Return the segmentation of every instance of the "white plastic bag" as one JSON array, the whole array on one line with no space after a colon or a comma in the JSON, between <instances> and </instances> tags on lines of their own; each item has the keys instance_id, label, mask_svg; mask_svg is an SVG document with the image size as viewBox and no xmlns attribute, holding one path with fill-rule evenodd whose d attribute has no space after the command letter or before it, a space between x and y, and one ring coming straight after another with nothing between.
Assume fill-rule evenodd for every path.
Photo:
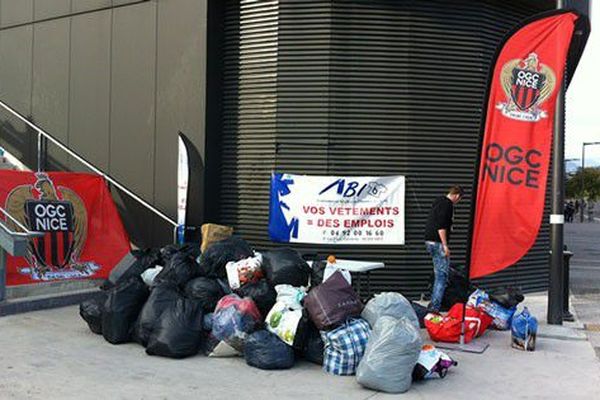
<instances>
[{"instance_id":1,"label":"white plastic bag","mask_svg":"<svg viewBox=\"0 0 600 400\"><path fill-rule=\"evenodd\" d=\"M262 264L262 255L256 251L253 257L249 257L245 259L235 262L228 262L226 265L226 270L229 286L233 289L238 289L246 283L255 282L263 277L261 266Z\"/></svg>"},{"instance_id":2,"label":"white plastic bag","mask_svg":"<svg viewBox=\"0 0 600 400\"><path fill-rule=\"evenodd\" d=\"M232 347L224 341L220 341L217 345L208 355L210 357L237 357L243 355L239 351Z\"/></svg>"},{"instance_id":3,"label":"white plastic bag","mask_svg":"<svg viewBox=\"0 0 600 400\"><path fill-rule=\"evenodd\" d=\"M417 381L421 380L437 378L444 378L450 368L457 365L458 363L445 353L436 348L432 345L424 345L421 351L417 363L413 372L413 380Z\"/></svg>"},{"instance_id":4,"label":"white plastic bag","mask_svg":"<svg viewBox=\"0 0 600 400\"><path fill-rule=\"evenodd\" d=\"M299 310L303 308L301 303L304 298L307 294L306 287L296 287L285 284L280 285L275 285L275 291L277 292L277 296L276 301L285 304L285 306L293 310Z\"/></svg>"},{"instance_id":5,"label":"white plastic bag","mask_svg":"<svg viewBox=\"0 0 600 400\"><path fill-rule=\"evenodd\" d=\"M302 309L291 309L284 303L278 301L273 307L266 317L265 322L268 330L276 335L288 345L293 346L299 323L302 317Z\"/></svg>"},{"instance_id":6,"label":"white plastic bag","mask_svg":"<svg viewBox=\"0 0 600 400\"><path fill-rule=\"evenodd\" d=\"M156 276L163 270L163 266L155 266L157 267L147 269L140 275L143 281L146 285L150 287L153 283Z\"/></svg>"},{"instance_id":7,"label":"white plastic bag","mask_svg":"<svg viewBox=\"0 0 600 400\"><path fill-rule=\"evenodd\" d=\"M346 280L350 285L352 284L352 280L350 272L344 269L338 267L335 263L331 263L327 262L323 275L323 283L337 271L339 271Z\"/></svg>"}]
</instances>

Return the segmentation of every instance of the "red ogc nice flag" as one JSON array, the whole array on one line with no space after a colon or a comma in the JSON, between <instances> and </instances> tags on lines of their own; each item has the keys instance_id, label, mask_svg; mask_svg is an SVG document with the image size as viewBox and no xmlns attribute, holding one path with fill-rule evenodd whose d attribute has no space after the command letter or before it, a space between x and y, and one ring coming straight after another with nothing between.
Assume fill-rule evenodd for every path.
<instances>
[{"instance_id":1,"label":"red ogc nice flag","mask_svg":"<svg viewBox=\"0 0 600 400\"><path fill-rule=\"evenodd\" d=\"M31 231L42 232L42 236L32 239L25 257L7 257L7 285L15 285L45 281L84 278L107 278L112 269L130 249L129 239L125 231L114 203L103 178L94 174L57 172L39 173L11 171L0 171L0 203L17 222L2 216L9 227L17 232L22 231L18 225L22 225Z\"/></svg>"},{"instance_id":2,"label":"red ogc nice flag","mask_svg":"<svg viewBox=\"0 0 600 400\"><path fill-rule=\"evenodd\" d=\"M554 119L557 95L563 81L567 58L576 26L580 17L572 12L559 11L536 17L520 27L511 34L499 49L491 75L481 142L473 220L470 259L470 278L477 278L496 272L514 264L525 255L535 242L542 220L551 152Z\"/></svg>"}]
</instances>

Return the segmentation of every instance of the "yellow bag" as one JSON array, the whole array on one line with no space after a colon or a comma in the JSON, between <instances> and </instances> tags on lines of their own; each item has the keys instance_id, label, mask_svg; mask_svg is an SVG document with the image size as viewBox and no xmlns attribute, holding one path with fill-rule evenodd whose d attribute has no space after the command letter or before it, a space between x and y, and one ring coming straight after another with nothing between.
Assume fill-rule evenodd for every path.
<instances>
[{"instance_id":1,"label":"yellow bag","mask_svg":"<svg viewBox=\"0 0 600 400\"><path fill-rule=\"evenodd\" d=\"M234 228L211 223L206 223L201 226L202 240L201 247L201 251L205 252L207 248L214 243L222 240L232 236Z\"/></svg>"}]
</instances>

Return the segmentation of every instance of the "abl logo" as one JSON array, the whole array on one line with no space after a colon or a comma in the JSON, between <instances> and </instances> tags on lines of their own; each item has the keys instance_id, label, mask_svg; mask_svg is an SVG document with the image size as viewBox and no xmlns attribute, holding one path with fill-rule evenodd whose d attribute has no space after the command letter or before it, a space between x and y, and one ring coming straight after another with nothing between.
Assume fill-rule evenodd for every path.
<instances>
[{"instance_id":1,"label":"abl logo","mask_svg":"<svg viewBox=\"0 0 600 400\"><path fill-rule=\"evenodd\" d=\"M387 192L387 187L384 185L376 182L372 182L361 184L357 181L347 181L343 178L339 178L331 183L319 192L319 196L331 190L335 190L337 194L346 198L357 197L361 197L362 195L366 195L374 197L378 197L383 193Z\"/></svg>"}]
</instances>

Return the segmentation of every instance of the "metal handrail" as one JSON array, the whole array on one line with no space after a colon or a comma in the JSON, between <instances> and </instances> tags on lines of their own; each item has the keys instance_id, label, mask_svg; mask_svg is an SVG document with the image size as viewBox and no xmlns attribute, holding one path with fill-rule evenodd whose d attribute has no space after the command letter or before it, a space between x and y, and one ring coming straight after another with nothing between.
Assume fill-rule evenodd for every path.
<instances>
[{"instance_id":1,"label":"metal handrail","mask_svg":"<svg viewBox=\"0 0 600 400\"><path fill-rule=\"evenodd\" d=\"M25 117L1 100L0 101L0 105L9 112L38 133L38 171L40 171L41 165L39 157L41 153L41 149L42 137L48 140L94 172L100 176L146 208L173 226L176 230L178 225L176 221L172 219L162 212L125 187L125 186L113 178L91 163L48 133L31 122Z\"/></svg>"},{"instance_id":2,"label":"metal handrail","mask_svg":"<svg viewBox=\"0 0 600 400\"><path fill-rule=\"evenodd\" d=\"M0 299L0 303L4 302L6 295L6 276L7 254L18 256L25 256L29 244L33 238L45 236L45 232L30 231L21 223L0 206L0 212L6 216L7 220L11 220L17 227L24 232L17 232L7 225L5 221L0 220Z\"/></svg>"},{"instance_id":3,"label":"metal handrail","mask_svg":"<svg viewBox=\"0 0 600 400\"><path fill-rule=\"evenodd\" d=\"M18 228L22 230L22 232L16 232L11 230L6 226L0 223L0 227L1 227L8 233L15 236L32 237L43 235L43 233L35 231L31 231L9 213L4 208L0 207L0 212L6 216L6 218L10 219Z\"/></svg>"}]
</instances>

